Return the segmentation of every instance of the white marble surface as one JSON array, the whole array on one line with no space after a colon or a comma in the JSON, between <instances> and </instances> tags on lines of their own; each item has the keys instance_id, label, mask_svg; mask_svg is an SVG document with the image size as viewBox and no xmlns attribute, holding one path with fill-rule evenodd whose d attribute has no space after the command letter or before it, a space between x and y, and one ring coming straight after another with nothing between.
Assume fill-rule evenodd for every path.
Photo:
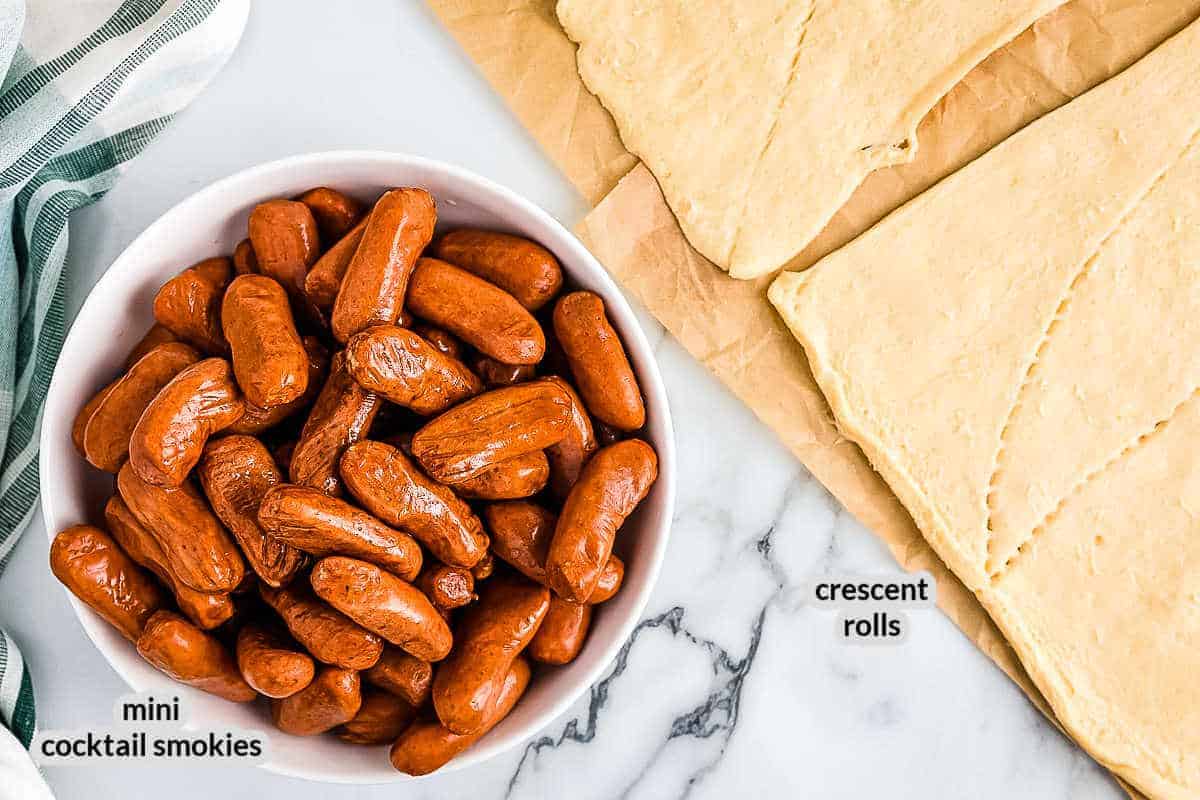
<instances>
[{"instance_id":1,"label":"white marble surface","mask_svg":"<svg viewBox=\"0 0 1200 800\"><path fill-rule=\"evenodd\" d=\"M896 572L897 566L879 542L844 511L734 398L647 318L669 390L682 465L678 511L667 563L645 619L604 681L530 745L472 770L400 786L350 789L309 784L248 768L54 768L47 775L59 797L264 798L284 793L297 800L330 796L528 798L799 796L822 797L1122 798L1105 774L1039 717L1020 692L936 610L910 612L911 635L898 647L850 647L834 641L834 613L800 605L800 586L828 572ZM570 225L586 211L581 200L544 157L418 0L359 0L349 5L307 0L258 0L240 50L209 90L148 149L109 196L71 221L75 306L105 267L144 226L194 189L245 166L291 153L346 147L393 148L457 162L523 192ZM112 699L125 687L86 639L46 566L47 542L39 517L20 546L0 586L0 623L20 641L32 665L43 727L66 728L108 723Z\"/></svg>"}]
</instances>

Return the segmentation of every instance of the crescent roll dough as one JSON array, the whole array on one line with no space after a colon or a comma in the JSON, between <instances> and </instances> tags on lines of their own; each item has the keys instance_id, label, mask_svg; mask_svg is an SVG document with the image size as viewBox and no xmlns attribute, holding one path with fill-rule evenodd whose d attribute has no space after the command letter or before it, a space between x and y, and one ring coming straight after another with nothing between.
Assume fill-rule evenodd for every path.
<instances>
[{"instance_id":1,"label":"crescent roll dough","mask_svg":"<svg viewBox=\"0 0 1200 800\"><path fill-rule=\"evenodd\" d=\"M566 33L579 44L578 67L585 84L613 114L625 145L650 167L693 247L737 278L753 278L781 268L812 240L870 171L914 158L918 122L973 66L1065 0L1006 0L1002 2L957 0L613 0L558 0L557 13Z\"/></svg>"},{"instance_id":2,"label":"crescent roll dough","mask_svg":"<svg viewBox=\"0 0 1200 800\"><path fill-rule=\"evenodd\" d=\"M1153 798L1200 797L1200 440L1200 21L1185 29L1129 69L1028 127L900 209L805 273L784 273L773 283L769 297L801 342L844 434L858 443L911 513L927 539L992 614L1065 727L1097 760Z\"/></svg>"}]
</instances>

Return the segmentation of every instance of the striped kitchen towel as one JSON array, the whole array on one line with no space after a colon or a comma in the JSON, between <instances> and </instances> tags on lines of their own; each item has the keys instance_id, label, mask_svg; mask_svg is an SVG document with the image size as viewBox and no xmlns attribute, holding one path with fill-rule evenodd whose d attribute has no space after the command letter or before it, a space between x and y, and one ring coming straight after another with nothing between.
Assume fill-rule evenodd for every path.
<instances>
[{"instance_id":1,"label":"striped kitchen towel","mask_svg":"<svg viewBox=\"0 0 1200 800\"><path fill-rule=\"evenodd\" d=\"M229 58L244 28L250 0L34 0L0 0L0 69L5 70L0 90L0 210L12 233L0 241L0 578L17 539L36 509L38 487L37 443L42 405L68 323L64 301L70 275L64 275L70 213L103 197L126 165L198 93ZM33 736L36 720L33 691L28 671L12 639L0 631L0 722L26 747Z\"/></svg>"}]
</instances>

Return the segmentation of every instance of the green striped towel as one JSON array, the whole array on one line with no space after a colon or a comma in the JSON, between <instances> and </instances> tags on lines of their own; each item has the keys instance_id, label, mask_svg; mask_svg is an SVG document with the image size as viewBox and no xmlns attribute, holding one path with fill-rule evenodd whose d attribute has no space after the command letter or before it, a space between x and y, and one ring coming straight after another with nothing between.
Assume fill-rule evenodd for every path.
<instances>
[{"instance_id":1,"label":"green striped towel","mask_svg":"<svg viewBox=\"0 0 1200 800\"><path fill-rule=\"evenodd\" d=\"M69 320L65 319L64 298L70 276L64 275L70 213L103 197L126 165L196 95L228 59L243 31L250 0L37 0L26 7L22 0L0 0L0 68L5 70L0 92L0 214L10 221L11 236L0 244L0 575L37 502L37 443L42 405ZM31 679L15 643L0 631L0 722L26 747L33 736L36 719Z\"/></svg>"}]
</instances>

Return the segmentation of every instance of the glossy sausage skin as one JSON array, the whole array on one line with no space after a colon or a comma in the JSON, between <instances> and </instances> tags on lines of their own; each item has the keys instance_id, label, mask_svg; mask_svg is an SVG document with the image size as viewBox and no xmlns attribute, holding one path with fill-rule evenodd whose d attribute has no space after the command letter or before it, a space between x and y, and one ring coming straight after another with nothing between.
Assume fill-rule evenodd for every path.
<instances>
[{"instance_id":1,"label":"glossy sausage skin","mask_svg":"<svg viewBox=\"0 0 1200 800\"><path fill-rule=\"evenodd\" d=\"M437 608L444 611L462 607L476 599L474 592L474 577L469 569L461 567L453 567L443 564L428 564L417 578L416 585Z\"/></svg>"},{"instance_id":2,"label":"glossy sausage skin","mask_svg":"<svg viewBox=\"0 0 1200 800\"><path fill-rule=\"evenodd\" d=\"M363 388L354 381L347 370L345 352L336 353L331 363L330 373L306 421L290 461L289 472L292 483L313 487L331 495L342 494L337 472L338 461L346 448L367 434L378 410L380 401L378 395Z\"/></svg>"},{"instance_id":3,"label":"glossy sausage skin","mask_svg":"<svg viewBox=\"0 0 1200 800\"><path fill-rule=\"evenodd\" d=\"M55 537L50 549L50 565L53 573L64 586L127 639L136 642L150 617L164 604L164 597L153 579L136 565L106 532L91 525L76 525L62 531Z\"/></svg>"},{"instance_id":4,"label":"glossy sausage skin","mask_svg":"<svg viewBox=\"0 0 1200 800\"><path fill-rule=\"evenodd\" d=\"M118 472L117 484L120 496L138 521L149 531L165 553L172 573L184 585L201 592L230 592L240 585L245 575L245 566L240 552L198 491L189 481L177 487L160 487L144 482L134 471L129 461Z\"/></svg>"},{"instance_id":5,"label":"glossy sausage skin","mask_svg":"<svg viewBox=\"0 0 1200 800\"><path fill-rule=\"evenodd\" d=\"M452 642L450 629L425 595L409 583L367 562L334 555L318 561L310 575L310 581L316 594L338 610L364 627L413 655L427 661L439 661L449 653Z\"/></svg>"},{"instance_id":6,"label":"glossy sausage skin","mask_svg":"<svg viewBox=\"0 0 1200 800\"><path fill-rule=\"evenodd\" d=\"M420 252L428 245L432 237L436 220L436 209L433 197L423 189L401 188L388 191L377 202L369 217L360 243L346 268L331 314L332 331L337 340L344 343L354 334L376 324L394 324L404 306L409 279Z\"/></svg>"},{"instance_id":7,"label":"glossy sausage skin","mask_svg":"<svg viewBox=\"0 0 1200 800\"><path fill-rule=\"evenodd\" d=\"M460 267L496 285L515 297L527 309L533 311L542 307L558 293L563 283L562 270L556 258L547 250L529 239L508 234L474 229L460 229L446 234L435 245L433 253L436 257Z\"/></svg>"},{"instance_id":8,"label":"glossy sausage skin","mask_svg":"<svg viewBox=\"0 0 1200 800\"><path fill-rule=\"evenodd\" d=\"M622 586L625 572L625 566L623 561L615 555L610 555L602 570L596 587L588 598L587 603L591 605L603 603L615 596Z\"/></svg>"},{"instance_id":9,"label":"glossy sausage skin","mask_svg":"<svg viewBox=\"0 0 1200 800\"><path fill-rule=\"evenodd\" d=\"M288 697L271 701L271 712L274 723L282 732L299 736L311 736L327 732L352 720L358 712L362 702L360 677L356 671L332 667L326 667L320 671L308 686L299 692Z\"/></svg>"},{"instance_id":10,"label":"glossy sausage skin","mask_svg":"<svg viewBox=\"0 0 1200 800\"><path fill-rule=\"evenodd\" d=\"M558 517L552 512L532 502L512 501L489 504L483 511L487 526L492 535L491 547L496 556L536 583L548 585L545 565ZM611 598L620 587L624 573L624 565L616 555L610 555L602 570L596 588L586 601L591 605Z\"/></svg>"},{"instance_id":11,"label":"glossy sausage skin","mask_svg":"<svg viewBox=\"0 0 1200 800\"><path fill-rule=\"evenodd\" d=\"M441 561L452 566L471 567L481 558L489 545L480 520L450 489L429 479L401 451L382 442L361 441L347 449L341 460L340 471L345 486L360 503L379 518L410 533L420 541Z\"/></svg>"},{"instance_id":12,"label":"glossy sausage skin","mask_svg":"<svg viewBox=\"0 0 1200 800\"><path fill-rule=\"evenodd\" d=\"M491 548L495 556L512 566L531 580L542 585L546 585L545 561L558 517L553 512L535 503L523 501L512 501L489 504L484 509L483 514L492 538Z\"/></svg>"},{"instance_id":13,"label":"glossy sausage skin","mask_svg":"<svg viewBox=\"0 0 1200 800\"><path fill-rule=\"evenodd\" d=\"M306 276L304 286L307 297L317 308L327 312L332 309L342 282L345 272L361 241L368 220L364 218L356 224L318 259Z\"/></svg>"},{"instance_id":14,"label":"glossy sausage skin","mask_svg":"<svg viewBox=\"0 0 1200 800\"><path fill-rule=\"evenodd\" d=\"M258 695L243 679L232 656L217 639L201 630L176 613L162 609L150 618L137 642L138 653L148 662L175 680L234 702L250 702Z\"/></svg>"},{"instance_id":15,"label":"glossy sausage skin","mask_svg":"<svg viewBox=\"0 0 1200 800\"><path fill-rule=\"evenodd\" d=\"M216 258L203 261L185 270L165 283L157 293L153 305L155 320L177 337L209 355L224 355L229 351L221 327L220 313L222 296L232 273L232 265L228 258Z\"/></svg>"},{"instance_id":16,"label":"glossy sausage skin","mask_svg":"<svg viewBox=\"0 0 1200 800\"><path fill-rule=\"evenodd\" d=\"M479 601L467 608L456 628L454 649L449 658L436 670L432 694L434 707L441 722L453 732L469 735L481 730L487 722L489 708L495 701L513 662L534 636L549 607L550 595L546 588L519 578L495 577L483 588Z\"/></svg>"},{"instance_id":17,"label":"glossy sausage skin","mask_svg":"<svg viewBox=\"0 0 1200 800\"><path fill-rule=\"evenodd\" d=\"M162 324L156 322L133 348L127 356L124 367L127 370L148 352L161 344L178 341L178 337Z\"/></svg>"},{"instance_id":18,"label":"glossy sausage skin","mask_svg":"<svg viewBox=\"0 0 1200 800\"><path fill-rule=\"evenodd\" d=\"M388 692L367 689L363 691L362 705L354 718L343 725L335 732L338 738L348 743L369 746L391 744L416 717L416 709L404 700Z\"/></svg>"},{"instance_id":19,"label":"glossy sausage skin","mask_svg":"<svg viewBox=\"0 0 1200 800\"><path fill-rule=\"evenodd\" d=\"M329 353L320 340L313 336L303 336L302 340L307 359L307 387L303 395L288 403L269 408L262 408L247 402L245 414L226 430L230 433L256 435L270 429L300 410L308 408L321 390L329 369Z\"/></svg>"},{"instance_id":20,"label":"glossy sausage skin","mask_svg":"<svg viewBox=\"0 0 1200 800\"><path fill-rule=\"evenodd\" d=\"M307 487L284 485L273 489L265 495L257 512L258 523L277 541L319 557L337 554L347 554L376 564L406 579L412 580L419 573L423 559L421 551L415 540L405 532L391 528L369 514L341 500Z\"/></svg>"},{"instance_id":21,"label":"glossy sausage skin","mask_svg":"<svg viewBox=\"0 0 1200 800\"><path fill-rule=\"evenodd\" d=\"M113 537L130 558L157 576L173 595L180 610L197 626L206 630L213 629L231 618L236 611L230 593L213 593L199 592L179 582L171 570L167 556L149 531L142 526L119 496L113 496L105 506L105 521Z\"/></svg>"},{"instance_id":22,"label":"glossy sausage skin","mask_svg":"<svg viewBox=\"0 0 1200 800\"><path fill-rule=\"evenodd\" d=\"M572 603L552 596L548 611L541 625L529 645L527 652L529 658L536 662L554 665L564 665L574 660L582 648L590 626L593 605Z\"/></svg>"},{"instance_id":23,"label":"glossy sausage skin","mask_svg":"<svg viewBox=\"0 0 1200 800\"><path fill-rule=\"evenodd\" d=\"M259 273L260 271L250 238L244 238L235 247L232 258L234 272L238 275Z\"/></svg>"},{"instance_id":24,"label":"glossy sausage skin","mask_svg":"<svg viewBox=\"0 0 1200 800\"><path fill-rule=\"evenodd\" d=\"M487 356L480 356L474 360L472 368L486 386L490 388L514 385L532 379L536 372L535 366L530 364L519 364L515 365L505 364Z\"/></svg>"},{"instance_id":25,"label":"glossy sausage skin","mask_svg":"<svg viewBox=\"0 0 1200 800\"><path fill-rule=\"evenodd\" d=\"M384 645L377 635L364 629L314 596L307 588L293 586L275 590L260 584L259 592L264 601L281 617L293 637L314 657L321 662L352 670L366 670L378 661Z\"/></svg>"},{"instance_id":26,"label":"glossy sausage skin","mask_svg":"<svg viewBox=\"0 0 1200 800\"><path fill-rule=\"evenodd\" d=\"M565 436L570 422L570 397L555 384L539 381L489 391L458 405L429 422L414 434L412 442L413 455L429 475L440 482L450 484L460 483L501 462L554 445Z\"/></svg>"},{"instance_id":27,"label":"glossy sausage skin","mask_svg":"<svg viewBox=\"0 0 1200 800\"><path fill-rule=\"evenodd\" d=\"M155 485L166 487L180 487L201 457L208 438L233 424L243 415L245 407L228 362L218 358L210 358L188 366L170 380L145 408L132 432L129 448L129 462L142 480Z\"/></svg>"},{"instance_id":28,"label":"glossy sausage skin","mask_svg":"<svg viewBox=\"0 0 1200 800\"><path fill-rule=\"evenodd\" d=\"M76 416L73 422L71 436L74 447L81 457L86 460L86 454L84 448L84 435L87 424L101 402L112 389L117 381L113 381L103 387L85 403Z\"/></svg>"},{"instance_id":29,"label":"glossy sausage skin","mask_svg":"<svg viewBox=\"0 0 1200 800\"><path fill-rule=\"evenodd\" d=\"M556 376L542 379L558 386L566 392L571 401L571 417L567 432L563 439L547 448L545 453L548 460L550 473L549 480L553 494L562 501L578 479L584 464L596 450L598 446L591 420L580 397L566 381Z\"/></svg>"},{"instance_id":30,"label":"glossy sausage skin","mask_svg":"<svg viewBox=\"0 0 1200 800\"><path fill-rule=\"evenodd\" d=\"M316 220L321 241L328 243L336 242L348 232L363 216L363 207L358 201L334 189L327 187L314 187L295 198L307 206Z\"/></svg>"},{"instance_id":31,"label":"glossy sausage skin","mask_svg":"<svg viewBox=\"0 0 1200 800\"><path fill-rule=\"evenodd\" d=\"M129 454L129 445L132 433L142 413L156 396L179 372L200 360L200 355L191 347L179 342L170 342L154 348L135 364L120 378L103 390L103 396L94 407L83 430L82 444L85 456L92 465L107 472L116 473Z\"/></svg>"},{"instance_id":32,"label":"glossy sausage skin","mask_svg":"<svg viewBox=\"0 0 1200 800\"><path fill-rule=\"evenodd\" d=\"M478 377L463 363L442 353L413 331L390 325L378 325L352 336L346 346L347 368L354 379L366 389L377 393L392 402L423 415L436 414L465 399L479 393L483 387Z\"/></svg>"},{"instance_id":33,"label":"glossy sausage skin","mask_svg":"<svg viewBox=\"0 0 1200 800\"><path fill-rule=\"evenodd\" d=\"M460 496L473 499L495 500L520 499L534 495L546 486L550 473L549 465L546 454L539 450L501 462L467 480L455 485L454 489Z\"/></svg>"},{"instance_id":34,"label":"glossy sausage skin","mask_svg":"<svg viewBox=\"0 0 1200 800\"><path fill-rule=\"evenodd\" d=\"M438 721L419 721L412 724L397 738L390 751L391 762L398 771L415 776L428 774L442 767L457 755L470 747L508 715L528 686L531 675L530 667L524 659L518 658L511 665L493 701L486 710L483 723L477 732L467 735L456 734Z\"/></svg>"},{"instance_id":35,"label":"glossy sausage skin","mask_svg":"<svg viewBox=\"0 0 1200 800\"><path fill-rule=\"evenodd\" d=\"M207 258L193 265L191 269L223 290L227 287L234 274L234 269L230 258L221 256Z\"/></svg>"},{"instance_id":36,"label":"glossy sausage skin","mask_svg":"<svg viewBox=\"0 0 1200 800\"><path fill-rule=\"evenodd\" d=\"M396 647L386 646L378 662L364 673L367 680L403 699L414 707L422 707L430 695L434 670L430 662L418 658Z\"/></svg>"},{"instance_id":37,"label":"glossy sausage skin","mask_svg":"<svg viewBox=\"0 0 1200 800\"><path fill-rule=\"evenodd\" d=\"M481 581L485 580L493 574L495 567L495 559L489 550L484 556L471 570L473 577L477 584Z\"/></svg>"},{"instance_id":38,"label":"glossy sausage skin","mask_svg":"<svg viewBox=\"0 0 1200 800\"><path fill-rule=\"evenodd\" d=\"M602 299L594 293L581 291L566 295L557 302L553 314L554 331L567 359L577 387L589 411L598 419L623 431L637 430L645 424L645 408L640 388L620 339L608 320Z\"/></svg>"},{"instance_id":39,"label":"glossy sausage skin","mask_svg":"<svg viewBox=\"0 0 1200 800\"><path fill-rule=\"evenodd\" d=\"M261 273L276 280L290 292L302 291L307 270L315 261L319 253L319 234L316 222L309 208L301 202L277 199L261 203L252 210L248 221L249 237Z\"/></svg>"},{"instance_id":40,"label":"glossy sausage skin","mask_svg":"<svg viewBox=\"0 0 1200 800\"><path fill-rule=\"evenodd\" d=\"M283 481L283 477L266 447L252 436L232 435L209 442L197 469L199 480L216 515L236 539L246 559L259 578L269 586L277 587L288 584L308 562L303 553L265 534L258 522L257 513L264 496Z\"/></svg>"},{"instance_id":41,"label":"glossy sausage skin","mask_svg":"<svg viewBox=\"0 0 1200 800\"><path fill-rule=\"evenodd\" d=\"M409 327L440 352L452 358L460 359L463 351L462 345L454 336L443 330L425 323L407 325L403 327Z\"/></svg>"},{"instance_id":42,"label":"glossy sausage skin","mask_svg":"<svg viewBox=\"0 0 1200 800\"><path fill-rule=\"evenodd\" d=\"M626 518L646 495L657 476L657 458L653 448L641 440L629 439L602 449L589 461L567 499L558 520L546 561L547 582L562 599L585 602L597 586L603 566L609 557L616 534Z\"/></svg>"},{"instance_id":43,"label":"glossy sausage skin","mask_svg":"<svg viewBox=\"0 0 1200 800\"><path fill-rule=\"evenodd\" d=\"M311 656L294 646L285 636L263 625L252 623L244 626L238 633L236 644L236 659L242 677L257 692L267 697L276 699L290 696L300 691L310 684L315 674L315 663Z\"/></svg>"},{"instance_id":44,"label":"glossy sausage skin","mask_svg":"<svg viewBox=\"0 0 1200 800\"><path fill-rule=\"evenodd\" d=\"M244 275L235 279L226 290L222 305L222 324L225 337L230 347L234 372L246 401L260 408L271 408L295 401L306 392L308 377L308 356L293 319L287 293L276 280L262 275Z\"/></svg>"},{"instance_id":45,"label":"glossy sausage skin","mask_svg":"<svg viewBox=\"0 0 1200 800\"><path fill-rule=\"evenodd\" d=\"M414 268L406 306L415 316L449 332L486 355L506 364L537 364L545 354L545 336L540 326L530 313L507 292L467 271L437 259L421 258Z\"/></svg>"}]
</instances>

